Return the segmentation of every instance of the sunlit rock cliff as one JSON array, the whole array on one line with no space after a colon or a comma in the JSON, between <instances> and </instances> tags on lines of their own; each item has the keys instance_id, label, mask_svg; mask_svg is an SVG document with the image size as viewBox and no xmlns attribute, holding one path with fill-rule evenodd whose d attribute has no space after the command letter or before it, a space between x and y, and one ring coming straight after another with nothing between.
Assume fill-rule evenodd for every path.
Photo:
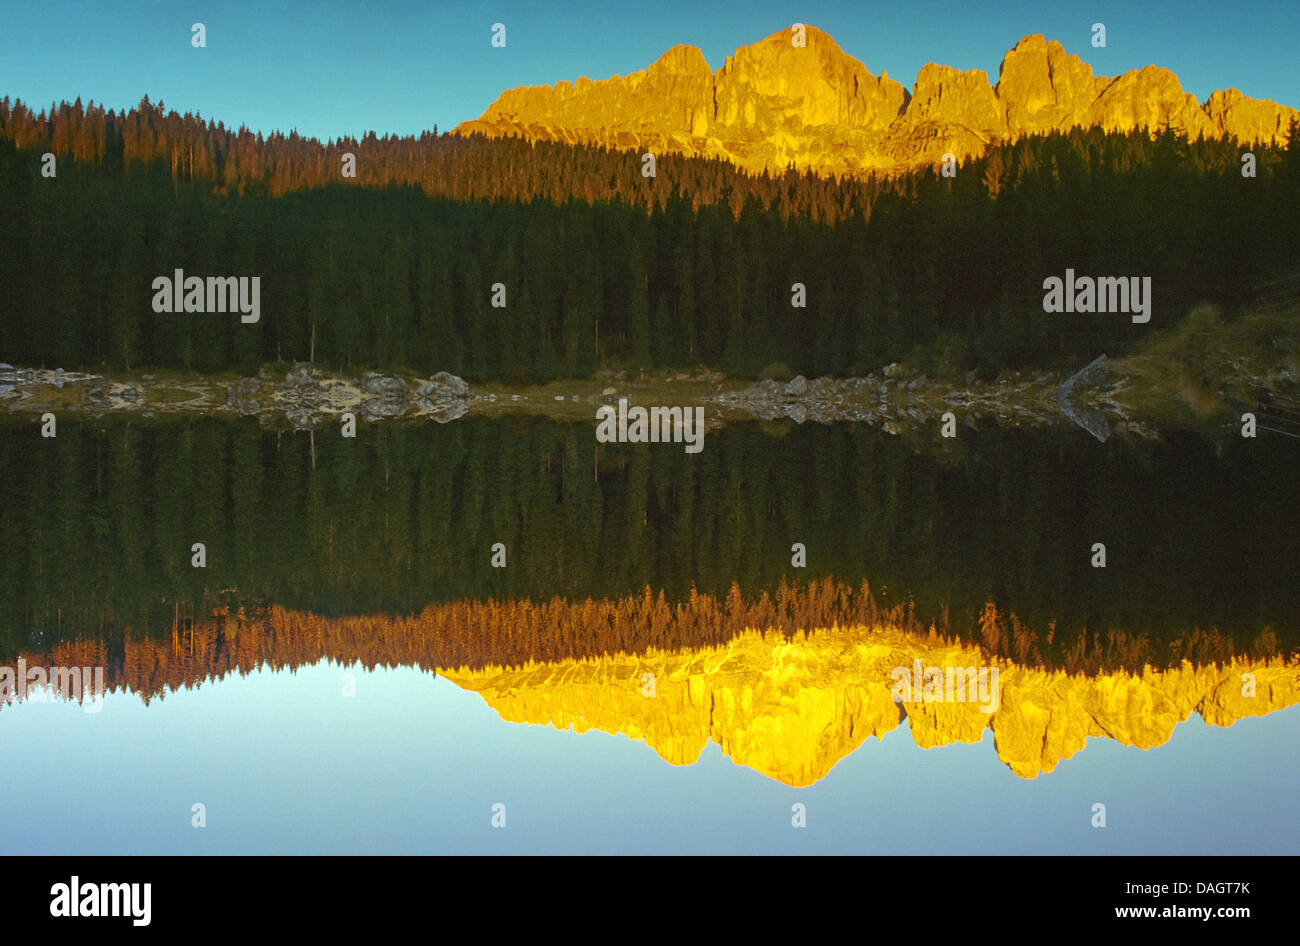
<instances>
[{"instance_id":1,"label":"sunlit rock cliff","mask_svg":"<svg viewBox=\"0 0 1300 946\"><path fill-rule=\"evenodd\" d=\"M1248 98L1235 88L1214 92L1203 105L1183 89L1175 73L1152 65L1114 77L1094 76L1091 66L1040 35L1027 36L1005 55L995 85L982 70L962 70L932 63L921 69L910 92L883 72L876 77L826 34L809 25L799 46L792 27L739 50L713 71L698 48L678 44L645 70L600 81L588 79L508 90L478 119L460 124L456 132L553 140L726 159L749 171L784 170L789 164L830 174L893 173L939 162L947 152L961 159L981 153L990 142L1055 130L1099 126L1109 131L1171 129L1190 138L1229 136L1243 142L1284 142L1291 122L1300 112L1272 101Z\"/></svg>"},{"instance_id":2,"label":"sunlit rock cliff","mask_svg":"<svg viewBox=\"0 0 1300 946\"><path fill-rule=\"evenodd\" d=\"M1176 726L1196 711L1211 726L1230 726L1240 718L1263 715L1300 702L1300 664L1279 658L1215 665L1085 676L991 661L979 648L884 628L856 627L786 637L749 632L725 646L699 650L534 664L522 669L439 672L464 689L476 691L507 721L623 734L647 744L674 766L692 764L712 740L734 761L794 787L812 784L873 735L878 739L906 722L917 745L928 749L954 743L980 741L986 728L992 728L999 758L1019 777L1034 778L1081 751L1091 736L1145 749L1166 743ZM925 691L895 694L899 667L909 679L929 668L976 668L997 668L996 692L956 688L942 700L927 701Z\"/></svg>"}]
</instances>

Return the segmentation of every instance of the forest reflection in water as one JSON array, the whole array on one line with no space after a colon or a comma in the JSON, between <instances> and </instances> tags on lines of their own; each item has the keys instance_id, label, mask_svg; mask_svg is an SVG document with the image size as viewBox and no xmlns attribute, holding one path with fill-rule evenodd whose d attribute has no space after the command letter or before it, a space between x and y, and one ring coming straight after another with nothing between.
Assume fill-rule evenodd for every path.
<instances>
[{"instance_id":1,"label":"forest reflection in water","mask_svg":"<svg viewBox=\"0 0 1300 946\"><path fill-rule=\"evenodd\" d=\"M992 728L1002 760L1022 777L1047 772L1097 734L1141 747L1159 745L1194 711L1217 726L1296 703L1297 477L1289 450L1271 441L1219 445L1191 436L1098 444L1075 432L964 431L959 441L908 442L860 426L737 426L712 433L704 454L599 444L587 425L537 420L468 420L443 427L364 427L356 441L266 431L252 422L64 423L55 442L15 426L0 441L10 477L0 570L4 656L33 665L105 667L105 685L151 699L233 673L320 663L423 667L479 693L506 719L637 732L665 758L683 765L714 740L742 763L795 786L816 780L867 738L906 724L920 745L975 741ZM965 698L922 693L921 668L998 670L996 701ZM918 691L899 698L894 685L914 667ZM206 568L191 567L193 542L205 544ZM1093 543L1106 544L1106 568L1092 567ZM492 567L492 546L506 547L507 567ZM794 543L806 547L807 567L792 566Z\"/></svg>"},{"instance_id":2,"label":"forest reflection in water","mask_svg":"<svg viewBox=\"0 0 1300 946\"><path fill-rule=\"evenodd\" d=\"M530 419L469 419L449 425L362 427L356 439L270 432L249 421L198 419L139 425L115 421L61 424L57 439L43 439L34 425L12 426L0 438L8 507L0 526L0 648L7 651L88 636L167 636L182 604L206 613L223 590L247 607L270 605L332 617L369 614L408 616L445 602L618 600L650 590L672 607L698 594L753 597L831 577L857 592L867 581L876 604L918 625L973 637L991 604L1009 628L1000 652L1059 666L1083 634L1092 653L1118 633L1140 639L1154 663L1180 659L1198 634L1223 639L1235 654L1262 642L1274 651L1295 643L1300 605L1300 513L1294 500L1300 480L1293 447L1277 438L1215 444L1192 435L1098 443L1079 431L964 430L958 440L909 441L854 425L738 425L712 433L701 455L636 445L599 445L590 425ZM193 543L205 544L206 568L191 567ZM1106 568L1092 567L1094 544L1106 545ZM795 542L806 547L806 568L791 566ZM492 567L495 543L505 546L507 567ZM1015 650L1031 634L1037 649Z\"/></svg>"}]
</instances>

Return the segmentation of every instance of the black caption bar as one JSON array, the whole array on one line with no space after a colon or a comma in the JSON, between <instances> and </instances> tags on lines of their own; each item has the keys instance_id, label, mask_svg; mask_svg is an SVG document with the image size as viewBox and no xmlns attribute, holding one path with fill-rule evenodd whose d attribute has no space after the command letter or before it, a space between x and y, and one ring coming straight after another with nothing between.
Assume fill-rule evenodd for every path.
<instances>
[{"instance_id":1,"label":"black caption bar","mask_svg":"<svg viewBox=\"0 0 1300 946\"><path fill-rule=\"evenodd\" d=\"M792 921L826 910L854 912L870 904L872 930L896 927L902 932L939 908L953 920L1044 923L1049 928L1201 928L1244 931L1294 919L1294 902L1283 902L1287 864L1282 858L1034 858L914 857L866 858L849 866L839 857L820 865L803 859L793 875L764 861L719 863L710 857L669 864L669 858L627 858L610 867L573 859L561 868L476 857L452 865L443 858L243 857L216 858L30 857L5 859L4 910L13 930L112 931L130 937L201 930L233 933L359 929L454 915L492 917L492 923L532 922L570 912L588 928L596 917L634 914L646 922L677 907L720 911L716 921L747 926L774 904L756 912L749 909L773 895Z\"/></svg>"}]
</instances>

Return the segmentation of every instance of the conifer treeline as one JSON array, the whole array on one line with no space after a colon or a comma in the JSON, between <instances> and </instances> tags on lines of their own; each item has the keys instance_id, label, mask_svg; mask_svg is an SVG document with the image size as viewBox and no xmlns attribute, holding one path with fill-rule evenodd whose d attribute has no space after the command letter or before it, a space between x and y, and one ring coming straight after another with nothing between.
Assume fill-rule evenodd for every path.
<instances>
[{"instance_id":1,"label":"conifer treeline","mask_svg":"<svg viewBox=\"0 0 1300 946\"><path fill-rule=\"evenodd\" d=\"M1077 130L998 146L948 180L930 171L889 182L833 182L808 176L752 177L715 162L664 156L655 180L644 179L633 155L577 146L442 136L366 139L329 148L293 135L261 138L146 106L123 115L68 105L45 122L7 101L0 113L0 226L13 237L0 246L0 361L68 367L167 366L209 372L310 357L331 366L449 370L476 380L538 381L589 374L603 365L682 368L701 364L749 377L776 361L807 375L863 373L921 350L963 368L1070 362L1121 349L1208 299L1234 309L1256 283L1294 266L1300 226L1300 134L1285 151L1257 148L1259 177L1243 179L1238 145ZM1044 277L1076 274L1153 277L1152 323L1134 326L1125 314L1046 314L1042 307ZM151 282L178 269L189 275L260 275L262 322L247 326L228 313L153 313ZM355 147L359 179L342 181L334 158ZM41 178L40 155L47 147L65 155L54 179ZM807 308L791 306L793 283L807 286ZM490 304L495 283L506 286L506 307Z\"/></svg>"},{"instance_id":2,"label":"conifer treeline","mask_svg":"<svg viewBox=\"0 0 1300 946\"><path fill-rule=\"evenodd\" d=\"M356 156L354 185L369 188L413 183L432 196L461 201L564 202L574 200L662 208L672 194L688 194L694 204L727 204L737 213L751 197L765 208L830 223L868 211L876 195L893 184L883 180L836 179L791 171L777 176L748 174L724 160L658 155L656 176L644 178L638 154L591 146L443 134L428 131L418 136L375 135L322 142L295 133L262 135L166 109L145 97L134 110L117 112L98 106L63 102L36 113L20 101L0 100L0 140L12 140L21 151L51 152L110 172L155 165L165 168L176 190L195 185L222 195L279 195L341 182L344 154Z\"/></svg>"}]
</instances>

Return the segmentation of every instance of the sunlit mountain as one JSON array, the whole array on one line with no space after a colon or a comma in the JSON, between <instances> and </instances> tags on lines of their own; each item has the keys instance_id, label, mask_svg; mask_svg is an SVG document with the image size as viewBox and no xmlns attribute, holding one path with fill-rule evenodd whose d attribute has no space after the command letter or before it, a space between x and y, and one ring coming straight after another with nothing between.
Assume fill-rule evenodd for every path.
<instances>
[{"instance_id":1,"label":"sunlit mountain","mask_svg":"<svg viewBox=\"0 0 1300 946\"><path fill-rule=\"evenodd\" d=\"M696 46L676 45L643 71L596 81L586 78L507 90L477 119L458 125L457 132L601 145L725 159L749 171L782 170L791 165L829 174L895 173L939 163L948 152L960 160L982 153L987 145L1032 134L1095 127L1117 132L1170 130L1191 139L1231 137L1241 142L1284 142L1298 111L1268 100L1245 97L1237 88L1215 91L1203 104L1185 90L1174 72L1154 65L1112 77L1095 76L1090 65L1040 34L1026 36L1004 55L996 82L983 71L930 63L922 68L910 90L883 72L877 77L820 29L794 26L738 50L714 71Z\"/></svg>"}]
</instances>

